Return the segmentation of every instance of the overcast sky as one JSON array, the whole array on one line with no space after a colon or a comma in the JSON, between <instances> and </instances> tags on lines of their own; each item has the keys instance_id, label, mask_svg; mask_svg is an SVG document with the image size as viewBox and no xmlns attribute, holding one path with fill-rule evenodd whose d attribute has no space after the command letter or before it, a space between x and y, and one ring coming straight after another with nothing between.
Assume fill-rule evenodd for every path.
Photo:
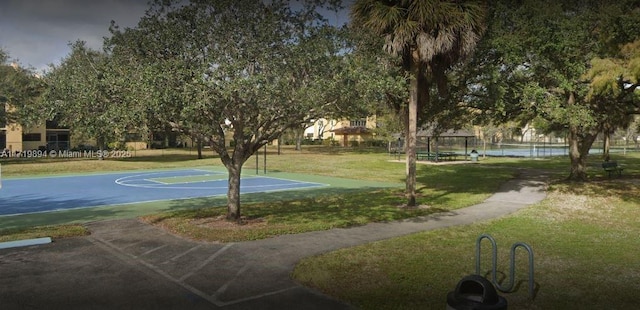
<instances>
[{"instance_id":1,"label":"overcast sky","mask_svg":"<svg viewBox=\"0 0 640 310\"><path fill-rule=\"evenodd\" d=\"M38 73L52 63L58 64L69 52L68 43L78 40L86 41L89 46L96 49L101 49L104 37L109 35L108 28L112 19L124 27L133 27L144 14L147 8L147 0L0 0L0 48L9 53L10 57L26 67L33 67Z\"/></svg>"},{"instance_id":2,"label":"overcast sky","mask_svg":"<svg viewBox=\"0 0 640 310\"><path fill-rule=\"evenodd\" d=\"M58 64L70 51L68 44L80 40L86 41L89 47L101 50L104 36L109 36L108 28L112 19L122 27L135 27L148 7L147 0L0 0L0 48L9 53L10 57L24 67L31 67L38 73L47 68L49 64ZM337 18L340 24L345 23L347 18L346 12L341 12L340 16L327 17L334 20ZM353 0L348 0L343 3L349 3Z\"/></svg>"}]
</instances>

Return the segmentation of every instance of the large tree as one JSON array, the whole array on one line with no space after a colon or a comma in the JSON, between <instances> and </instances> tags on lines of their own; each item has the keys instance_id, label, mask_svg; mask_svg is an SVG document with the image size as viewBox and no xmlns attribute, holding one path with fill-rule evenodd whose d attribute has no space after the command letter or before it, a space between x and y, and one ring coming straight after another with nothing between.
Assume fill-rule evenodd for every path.
<instances>
[{"instance_id":1,"label":"large tree","mask_svg":"<svg viewBox=\"0 0 640 310\"><path fill-rule=\"evenodd\" d=\"M427 108L432 102L430 95L431 86L436 85L441 96L447 96L447 70L471 54L484 29L485 6L482 1L403 0L394 1L380 0L356 0L351 9L352 24L363 31L369 30L385 38L384 49L390 53L401 57L401 66L409 75L410 92L406 110L406 192L407 206L411 207L416 206L416 137L418 122L418 112L421 107Z\"/></svg>"},{"instance_id":2,"label":"large tree","mask_svg":"<svg viewBox=\"0 0 640 310\"><path fill-rule=\"evenodd\" d=\"M32 125L42 120L43 115L38 108L38 103L45 88L44 83L33 71L22 67L15 62L11 62L9 55L0 48L0 124L15 123L25 126Z\"/></svg>"},{"instance_id":3,"label":"large tree","mask_svg":"<svg viewBox=\"0 0 640 310\"><path fill-rule=\"evenodd\" d=\"M585 75L592 66L592 59L609 57L618 54L622 45L637 38L640 28L640 2L636 0L616 1L521 1L493 0L491 6L488 31L476 54L473 71L467 74L476 74L477 80L471 83L472 103L496 122L517 121L522 125L533 122L547 130L566 134L569 145L570 171L568 178L572 180L586 180L587 158L590 149L597 136L604 131L609 132L629 119L619 112L627 110L624 102L612 97L589 97L592 86Z\"/></svg>"},{"instance_id":4,"label":"large tree","mask_svg":"<svg viewBox=\"0 0 640 310\"><path fill-rule=\"evenodd\" d=\"M127 77L121 76L119 66L113 62L108 54L91 49L82 41L78 41L70 45L71 51L67 57L58 65L52 67L46 78L49 87L45 95L43 111L47 113L47 118L57 120L59 124L73 128L74 133L82 133L83 137L97 140L98 148L105 149L108 143L120 140L129 128L128 124L134 123L132 119L133 111L129 108L130 100L126 96L127 92L123 91L123 87L131 80Z\"/></svg>"},{"instance_id":5,"label":"large tree","mask_svg":"<svg viewBox=\"0 0 640 310\"><path fill-rule=\"evenodd\" d=\"M123 29L112 26L113 38L108 42L107 50L122 63L129 63L122 69L132 73L133 83L140 86L137 97L145 97L144 109L150 110L177 130L201 137L217 153L229 173L227 216L228 220L240 220L240 177L243 165L252 155L269 142L277 139L286 130L325 116L329 112L336 111L353 96L343 96L347 87L344 82L349 79L345 54L348 49L338 29L332 26L318 14L316 5L322 1L307 1L298 6L289 6L287 1L216 0L185 3L177 1L157 1L134 29Z\"/></svg>"}]
</instances>

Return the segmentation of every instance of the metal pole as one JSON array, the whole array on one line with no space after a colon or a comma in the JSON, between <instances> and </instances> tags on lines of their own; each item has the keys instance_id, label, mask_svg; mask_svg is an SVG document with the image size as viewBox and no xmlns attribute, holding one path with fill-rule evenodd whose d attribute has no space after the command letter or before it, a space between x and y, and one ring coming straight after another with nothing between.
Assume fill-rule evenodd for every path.
<instances>
[{"instance_id":1,"label":"metal pole","mask_svg":"<svg viewBox=\"0 0 640 310\"><path fill-rule=\"evenodd\" d=\"M515 254L517 248L520 247L524 248L528 252L529 268L529 294L532 300L535 298L534 262L534 256L532 248L528 244L521 242L514 243L511 248L510 254L510 270L508 282L507 286L502 286L497 280L497 245L494 238L487 234L481 234L476 240L476 274L481 276L481 242L484 238L490 241L492 248L492 268L491 272L492 278L491 280L497 289L503 292L512 292L515 286Z\"/></svg>"}]
</instances>

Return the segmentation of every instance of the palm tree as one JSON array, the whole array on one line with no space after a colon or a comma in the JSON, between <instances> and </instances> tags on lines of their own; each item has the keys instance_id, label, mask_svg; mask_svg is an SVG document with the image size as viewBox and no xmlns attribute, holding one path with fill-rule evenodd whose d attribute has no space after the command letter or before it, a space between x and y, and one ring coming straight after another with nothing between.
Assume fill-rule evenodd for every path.
<instances>
[{"instance_id":1,"label":"palm tree","mask_svg":"<svg viewBox=\"0 0 640 310\"><path fill-rule=\"evenodd\" d=\"M424 106L429 100L429 88L434 82L441 94L446 94L447 79L445 75L446 70L472 53L484 30L485 5L484 1L404 0L356 0L351 9L351 20L354 27L372 31L385 39L384 49L391 54L401 56L403 69L410 74L410 93L406 118L406 152L407 156L406 189L407 207L416 207L416 135L419 103Z\"/></svg>"}]
</instances>

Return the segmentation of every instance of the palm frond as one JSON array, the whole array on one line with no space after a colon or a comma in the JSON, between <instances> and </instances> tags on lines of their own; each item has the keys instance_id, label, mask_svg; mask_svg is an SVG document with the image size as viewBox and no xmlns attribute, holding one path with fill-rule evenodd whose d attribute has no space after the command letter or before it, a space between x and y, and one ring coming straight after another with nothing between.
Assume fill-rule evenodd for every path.
<instances>
[{"instance_id":1,"label":"palm frond","mask_svg":"<svg viewBox=\"0 0 640 310\"><path fill-rule=\"evenodd\" d=\"M369 29L385 38L385 50L395 55L404 53L406 48L413 49L410 53L416 55L416 61L427 63L431 62L437 55L441 59L448 59L454 62L469 55L474 49L478 40L484 31L485 1L419 0L388 1L384 0L357 0L352 7L351 14L353 23Z\"/></svg>"}]
</instances>

